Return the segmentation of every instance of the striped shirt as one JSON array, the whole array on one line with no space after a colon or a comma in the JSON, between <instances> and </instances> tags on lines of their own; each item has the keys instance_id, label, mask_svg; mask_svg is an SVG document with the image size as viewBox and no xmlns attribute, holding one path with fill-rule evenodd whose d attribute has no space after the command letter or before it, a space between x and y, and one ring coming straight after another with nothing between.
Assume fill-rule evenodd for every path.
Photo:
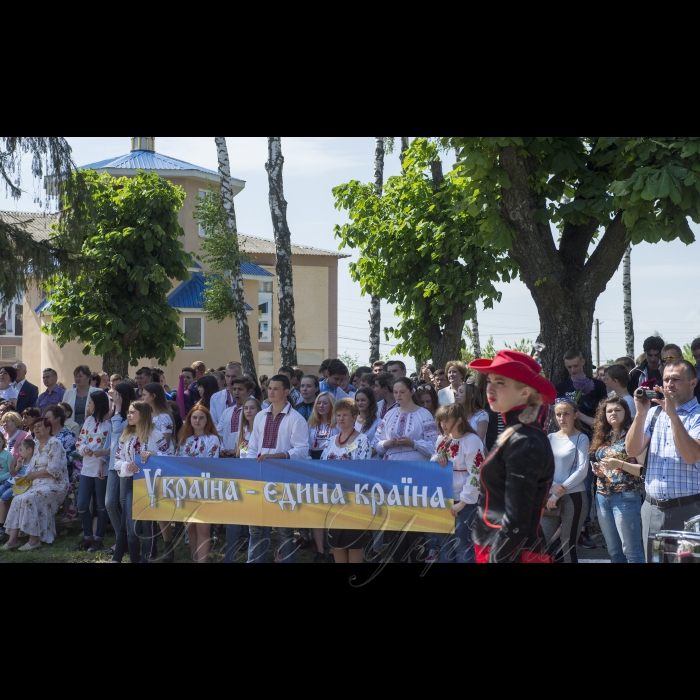
<instances>
[{"instance_id":1,"label":"striped shirt","mask_svg":"<svg viewBox=\"0 0 700 700\"><path fill-rule=\"evenodd\" d=\"M683 461L674 444L671 421L666 413L661 409L652 434L649 429L651 419L656 411L651 410L647 415L645 425L645 434L651 435L647 459L647 468L645 484L646 493L651 497L660 500L680 498L700 494L700 461L694 464L688 464ZM690 436L696 440L700 439L700 405L695 397L692 400L676 409L683 426Z\"/></svg>"}]
</instances>

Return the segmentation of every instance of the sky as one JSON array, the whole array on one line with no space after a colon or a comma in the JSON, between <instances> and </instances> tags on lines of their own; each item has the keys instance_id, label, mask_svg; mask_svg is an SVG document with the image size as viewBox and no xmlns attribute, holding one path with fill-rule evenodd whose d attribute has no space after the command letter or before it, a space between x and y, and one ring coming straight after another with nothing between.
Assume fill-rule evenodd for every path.
<instances>
[{"instance_id":1,"label":"sky","mask_svg":"<svg viewBox=\"0 0 700 700\"><path fill-rule=\"evenodd\" d=\"M366 182L373 181L374 137L281 137L284 157L284 191L288 206L287 216L293 242L336 251L339 244L333 233L334 226L348 221L345 212L335 210L332 188L354 179ZM635 332L635 354L641 354L643 339L657 331L668 341L683 345L700 335L700 308L689 291L697 273L700 251L697 243L687 246L677 242L636 245L632 253L632 303ZM246 181L245 189L234 199L240 233L272 239L273 235L268 199L268 181L264 165L267 159L267 137L226 137L233 176ZM482 347L491 335L497 348L525 339L535 340L539 329L537 310L528 290L521 281L497 285L503 299L489 311L480 306L478 314ZM352 281L348 267L351 258L339 261L338 318L338 352L355 356L363 364L368 356L368 319L369 299L361 295L359 284ZM600 320L600 358L602 363L625 354L623 314L622 271L620 267L597 302L595 317ZM156 137L156 151L214 170L217 166L214 137ZM130 137L66 137L72 148L75 162L82 165L125 154L130 150ZM39 211L41 206L34 201L41 189L26 175L21 187L27 192L19 202L9 198L4 189L0 189L0 209L13 211ZM386 157L385 178L401 173L398 152ZM383 302L382 317L386 326L393 324L393 308ZM391 355L397 340L389 340L381 345L381 355Z\"/></svg>"}]
</instances>

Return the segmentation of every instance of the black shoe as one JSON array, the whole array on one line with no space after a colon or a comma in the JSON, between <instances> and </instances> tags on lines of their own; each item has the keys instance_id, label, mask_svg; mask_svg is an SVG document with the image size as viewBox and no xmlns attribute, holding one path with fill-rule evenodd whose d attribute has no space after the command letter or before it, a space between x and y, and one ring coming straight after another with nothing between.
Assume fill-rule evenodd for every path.
<instances>
[{"instance_id":1,"label":"black shoe","mask_svg":"<svg viewBox=\"0 0 700 700\"><path fill-rule=\"evenodd\" d=\"M90 553L93 553L104 550L104 545L102 540L96 539L95 539L91 546L86 550Z\"/></svg>"},{"instance_id":2,"label":"black shoe","mask_svg":"<svg viewBox=\"0 0 700 700\"><path fill-rule=\"evenodd\" d=\"M89 550L94 544L96 540L90 539L83 539L80 543L73 548L73 551L82 551Z\"/></svg>"},{"instance_id":3,"label":"black shoe","mask_svg":"<svg viewBox=\"0 0 700 700\"><path fill-rule=\"evenodd\" d=\"M595 549L597 546L595 542L588 536L586 532L581 532L577 544L582 547L588 549Z\"/></svg>"},{"instance_id":4,"label":"black shoe","mask_svg":"<svg viewBox=\"0 0 700 700\"><path fill-rule=\"evenodd\" d=\"M323 552L317 552L314 557L312 563L326 563L326 560Z\"/></svg>"}]
</instances>

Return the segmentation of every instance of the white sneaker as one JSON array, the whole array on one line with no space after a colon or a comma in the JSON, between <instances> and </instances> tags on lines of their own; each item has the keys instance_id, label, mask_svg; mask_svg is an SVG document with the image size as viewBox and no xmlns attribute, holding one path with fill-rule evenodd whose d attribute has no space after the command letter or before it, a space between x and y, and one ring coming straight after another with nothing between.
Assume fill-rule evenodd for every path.
<instances>
[{"instance_id":1,"label":"white sneaker","mask_svg":"<svg viewBox=\"0 0 700 700\"><path fill-rule=\"evenodd\" d=\"M429 551L427 559L426 557L426 562L435 562L439 561L439 554L440 550L438 549L432 548Z\"/></svg>"}]
</instances>

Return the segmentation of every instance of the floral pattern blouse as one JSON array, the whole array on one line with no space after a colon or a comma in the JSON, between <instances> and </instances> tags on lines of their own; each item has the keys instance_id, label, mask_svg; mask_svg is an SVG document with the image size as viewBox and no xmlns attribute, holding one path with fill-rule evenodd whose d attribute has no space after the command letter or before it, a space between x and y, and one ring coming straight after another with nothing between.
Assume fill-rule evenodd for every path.
<instances>
[{"instance_id":1,"label":"floral pattern blouse","mask_svg":"<svg viewBox=\"0 0 700 700\"><path fill-rule=\"evenodd\" d=\"M366 435L360 434L348 444L340 446L337 445L337 438L329 441L322 454L321 460L364 460L371 459L372 453L372 446Z\"/></svg>"},{"instance_id":2,"label":"floral pattern blouse","mask_svg":"<svg viewBox=\"0 0 700 700\"><path fill-rule=\"evenodd\" d=\"M431 460L436 461L439 456L445 456L448 462L447 468L451 466L453 472L454 502L462 501L468 504L475 504L478 500L480 488L480 472L484 459L484 446L478 435L470 433L460 438L440 437L436 443L435 453Z\"/></svg>"},{"instance_id":3,"label":"floral pattern blouse","mask_svg":"<svg viewBox=\"0 0 700 700\"><path fill-rule=\"evenodd\" d=\"M115 463L114 467L121 477L133 477L134 473L129 471L128 467L131 463L136 461L136 457L141 455L144 452L156 453L160 456L172 455L171 443L168 437L164 436L158 430L153 430L150 435L145 445L142 445L138 435L132 434L128 437L124 438L123 433L120 439L115 457Z\"/></svg>"},{"instance_id":4,"label":"floral pattern blouse","mask_svg":"<svg viewBox=\"0 0 700 700\"><path fill-rule=\"evenodd\" d=\"M75 436L72 431L65 427L63 427L61 431L54 437L58 440L63 447L67 457L67 461L69 465L74 461L70 455L76 448L77 441Z\"/></svg>"},{"instance_id":5,"label":"floral pattern blouse","mask_svg":"<svg viewBox=\"0 0 700 700\"><path fill-rule=\"evenodd\" d=\"M644 488L642 479L622 470L605 470L605 478L597 477L597 493L607 496L620 493L636 492L641 494ZM613 458L632 463L637 463L634 459L628 457L625 447L625 439L624 434L617 441L602 445L595 453L595 460L599 463L604 457Z\"/></svg>"},{"instance_id":6,"label":"floral pattern blouse","mask_svg":"<svg viewBox=\"0 0 700 700\"><path fill-rule=\"evenodd\" d=\"M167 451L169 455L173 454L175 451L172 441L174 437L173 432L174 431L173 424L173 420L169 413L161 413L158 415L153 417L153 426L156 430L164 435L166 440L171 440L170 447Z\"/></svg>"},{"instance_id":7,"label":"floral pattern blouse","mask_svg":"<svg viewBox=\"0 0 700 700\"><path fill-rule=\"evenodd\" d=\"M88 450L94 451L107 449L110 445L111 427L111 422L107 420L98 423L93 416L89 416L84 423L79 437L76 444L76 450L81 454L82 460L82 466L81 475L88 477L98 477L101 465L103 468L103 475L106 475L109 459L108 455L101 457L85 456L85 451Z\"/></svg>"},{"instance_id":8,"label":"floral pattern blouse","mask_svg":"<svg viewBox=\"0 0 700 700\"><path fill-rule=\"evenodd\" d=\"M220 438L216 435L204 435L200 437L194 436L188 437L185 442L177 447L175 456L193 458L197 457L218 458L222 447Z\"/></svg>"}]
</instances>

